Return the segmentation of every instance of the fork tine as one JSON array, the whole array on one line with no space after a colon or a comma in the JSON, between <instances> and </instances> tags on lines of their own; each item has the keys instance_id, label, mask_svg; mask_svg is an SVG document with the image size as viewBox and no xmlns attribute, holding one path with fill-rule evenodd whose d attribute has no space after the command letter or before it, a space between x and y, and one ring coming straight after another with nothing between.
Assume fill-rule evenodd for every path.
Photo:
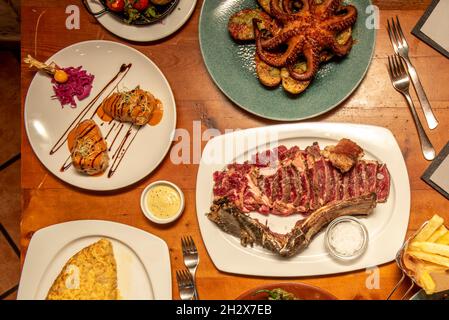
<instances>
[{"instance_id":1,"label":"fork tine","mask_svg":"<svg viewBox=\"0 0 449 320\"><path fill-rule=\"evenodd\" d=\"M405 73L405 69L403 68L401 58L398 56L396 56L396 62L398 70L398 74L401 75L403 75Z\"/></svg>"},{"instance_id":2,"label":"fork tine","mask_svg":"<svg viewBox=\"0 0 449 320\"><path fill-rule=\"evenodd\" d=\"M387 69L391 80L393 80L394 77L392 71L391 59L389 55L388 58L388 62Z\"/></svg>"},{"instance_id":3,"label":"fork tine","mask_svg":"<svg viewBox=\"0 0 449 320\"><path fill-rule=\"evenodd\" d=\"M396 44L396 39L394 37L390 23L389 19L388 21L387 19L387 27L388 33L390 40L391 43L397 55L398 52L398 48Z\"/></svg>"},{"instance_id":4,"label":"fork tine","mask_svg":"<svg viewBox=\"0 0 449 320\"><path fill-rule=\"evenodd\" d=\"M193 239L190 235L189 237L190 243L190 247L192 252L197 253L197 249Z\"/></svg>"},{"instance_id":5,"label":"fork tine","mask_svg":"<svg viewBox=\"0 0 449 320\"><path fill-rule=\"evenodd\" d=\"M180 286L185 287L186 285L186 280L184 275L182 271L178 270L177 273L177 279Z\"/></svg>"},{"instance_id":6,"label":"fork tine","mask_svg":"<svg viewBox=\"0 0 449 320\"><path fill-rule=\"evenodd\" d=\"M187 236L183 237L183 238L185 246L185 250L187 254L191 252L191 247L190 240L188 236Z\"/></svg>"},{"instance_id":7,"label":"fork tine","mask_svg":"<svg viewBox=\"0 0 449 320\"><path fill-rule=\"evenodd\" d=\"M393 77L393 78L397 78L398 75L397 70L395 66L395 61L394 56L390 56L391 68L392 73Z\"/></svg>"},{"instance_id":8,"label":"fork tine","mask_svg":"<svg viewBox=\"0 0 449 320\"><path fill-rule=\"evenodd\" d=\"M401 74L399 70L398 60L396 55L394 55L392 59L393 60L393 64L394 72L396 77L399 77L400 73Z\"/></svg>"},{"instance_id":9,"label":"fork tine","mask_svg":"<svg viewBox=\"0 0 449 320\"><path fill-rule=\"evenodd\" d=\"M400 24L398 16L396 16L396 23L398 32L402 41L402 44L404 47L408 45L407 44L406 39L402 30L401 24Z\"/></svg>"},{"instance_id":10,"label":"fork tine","mask_svg":"<svg viewBox=\"0 0 449 320\"><path fill-rule=\"evenodd\" d=\"M402 58L399 57L398 60L399 60L399 64L401 72L401 73L406 74L407 72L405 68L403 63Z\"/></svg>"},{"instance_id":11,"label":"fork tine","mask_svg":"<svg viewBox=\"0 0 449 320\"><path fill-rule=\"evenodd\" d=\"M180 286L184 285L182 283L182 279L179 271L176 271L176 278L179 286Z\"/></svg>"},{"instance_id":12,"label":"fork tine","mask_svg":"<svg viewBox=\"0 0 449 320\"><path fill-rule=\"evenodd\" d=\"M398 32L396 22L395 24L394 18L391 19L392 23L392 30L396 40L396 44L399 49L403 46L402 39L400 36Z\"/></svg>"},{"instance_id":13,"label":"fork tine","mask_svg":"<svg viewBox=\"0 0 449 320\"><path fill-rule=\"evenodd\" d=\"M190 273L186 270L182 270L181 272L186 286L193 286L193 279Z\"/></svg>"},{"instance_id":14,"label":"fork tine","mask_svg":"<svg viewBox=\"0 0 449 320\"><path fill-rule=\"evenodd\" d=\"M395 53L398 54L399 50L397 43L398 42L395 35L393 31L393 29L390 23L390 20L387 20L387 21L388 36L390 37L390 41L393 47Z\"/></svg>"},{"instance_id":15,"label":"fork tine","mask_svg":"<svg viewBox=\"0 0 449 320\"><path fill-rule=\"evenodd\" d=\"M184 239L185 238L181 237L181 246L183 254L184 254L185 250L185 246Z\"/></svg>"}]
</instances>

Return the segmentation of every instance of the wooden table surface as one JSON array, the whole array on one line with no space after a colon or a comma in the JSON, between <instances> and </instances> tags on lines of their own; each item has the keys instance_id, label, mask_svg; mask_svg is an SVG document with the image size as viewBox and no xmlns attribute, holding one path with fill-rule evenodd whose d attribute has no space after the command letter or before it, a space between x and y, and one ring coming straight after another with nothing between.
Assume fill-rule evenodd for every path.
<instances>
[{"instance_id":1,"label":"wooden table surface","mask_svg":"<svg viewBox=\"0 0 449 320\"><path fill-rule=\"evenodd\" d=\"M21 242L23 257L33 233L43 227L62 222L81 219L101 219L114 221L138 227L164 239L169 245L173 276L175 271L183 266L179 235L192 235L198 246L201 260L197 275L198 289L202 299L233 299L244 291L259 285L280 281L304 282L326 289L341 299L384 299L401 276L394 262L379 266L380 281L379 288L368 289L366 285L369 274L364 270L331 276L281 279L231 275L220 272L215 268L204 247L197 222L195 206L195 188L198 165L173 165L168 158L149 176L135 186L119 193L99 194L81 191L67 185L48 172L33 153L22 125L22 167L23 211L21 230ZM417 69L440 124L435 131L426 130L438 153L449 138L449 60L410 34L411 30L431 1L403 0L376 0L381 12L374 59L365 78L359 88L340 106L312 121L345 122L378 125L390 129L397 139L406 162L411 186L411 211L408 229L410 234L435 213L449 218L448 201L419 178L429 164L421 155L418 138L411 115L404 99L391 86L385 65L387 55L393 53L385 27L387 18L399 15L410 46L410 55ZM81 29L68 31L65 27L65 7L75 2L68 0L34 0L22 2L22 55L35 54L36 58L44 60L63 48L77 42L95 39L105 39L127 44L141 51L156 63L166 76L173 89L177 104L178 116L177 127L186 129L192 134L193 121L200 120L203 129L216 128L223 132L228 128L249 128L277 123L253 116L237 107L224 96L211 80L202 61L198 39L198 24L202 0L199 0L194 14L183 28L167 39L149 44L130 43L111 34L86 13L80 3ZM160 227L149 222L141 213L139 199L142 190L149 182L165 178L176 183L184 190L186 198L185 212L177 222L167 227ZM33 73L22 63L22 108ZM178 299L177 284L173 280L173 298ZM421 110L419 116L424 121Z\"/></svg>"}]
</instances>

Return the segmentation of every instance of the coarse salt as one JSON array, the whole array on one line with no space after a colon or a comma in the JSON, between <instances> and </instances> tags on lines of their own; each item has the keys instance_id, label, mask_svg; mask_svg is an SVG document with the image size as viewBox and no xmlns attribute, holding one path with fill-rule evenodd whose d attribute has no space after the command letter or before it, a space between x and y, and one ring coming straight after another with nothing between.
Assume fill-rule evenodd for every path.
<instances>
[{"instance_id":1,"label":"coarse salt","mask_svg":"<svg viewBox=\"0 0 449 320\"><path fill-rule=\"evenodd\" d=\"M362 228L356 224L352 222L340 222L334 226L331 230L330 234L329 239L330 244L335 251L344 256L350 256L354 254L362 248L364 240Z\"/></svg>"}]
</instances>

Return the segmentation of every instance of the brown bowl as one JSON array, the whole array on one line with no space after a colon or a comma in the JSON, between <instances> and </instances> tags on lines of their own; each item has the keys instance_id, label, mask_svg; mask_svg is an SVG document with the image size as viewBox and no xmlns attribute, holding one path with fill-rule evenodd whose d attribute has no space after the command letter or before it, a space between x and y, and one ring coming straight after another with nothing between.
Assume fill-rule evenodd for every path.
<instances>
[{"instance_id":1,"label":"brown bowl","mask_svg":"<svg viewBox=\"0 0 449 320\"><path fill-rule=\"evenodd\" d=\"M295 295L296 298L303 300L338 300L335 296L328 292L320 288L311 285L300 283L275 283L267 285L262 285L253 289L247 291L240 295L236 300L268 300L268 296L267 293L261 293L256 294L254 293L260 290L272 290L278 288L280 288Z\"/></svg>"}]
</instances>

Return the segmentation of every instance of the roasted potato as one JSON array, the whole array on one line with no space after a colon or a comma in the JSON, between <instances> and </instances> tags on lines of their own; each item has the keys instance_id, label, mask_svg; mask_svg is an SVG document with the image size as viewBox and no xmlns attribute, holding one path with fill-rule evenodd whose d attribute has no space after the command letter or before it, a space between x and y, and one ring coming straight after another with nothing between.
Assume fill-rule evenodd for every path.
<instances>
[{"instance_id":1,"label":"roasted potato","mask_svg":"<svg viewBox=\"0 0 449 320\"><path fill-rule=\"evenodd\" d=\"M238 12L232 16L229 20L228 26L228 30L232 38L238 41L245 41L254 40L254 34L253 19L255 18L261 21L258 25L261 30L265 30L271 34L275 34L279 31L279 27L273 19L266 13L258 9L245 9Z\"/></svg>"},{"instance_id":2,"label":"roasted potato","mask_svg":"<svg viewBox=\"0 0 449 320\"><path fill-rule=\"evenodd\" d=\"M277 68L269 65L260 59L257 53L255 55L256 71L260 82L264 85L269 87L273 87L278 86L281 82L281 71Z\"/></svg>"},{"instance_id":3,"label":"roasted potato","mask_svg":"<svg viewBox=\"0 0 449 320\"><path fill-rule=\"evenodd\" d=\"M282 85L285 91L295 95L300 93L304 91L309 85L311 81L299 81L292 78L289 73L287 68L282 68L281 71ZM294 68L296 72L302 73L306 71L307 67L306 62L300 62L296 63Z\"/></svg>"}]
</instances>

